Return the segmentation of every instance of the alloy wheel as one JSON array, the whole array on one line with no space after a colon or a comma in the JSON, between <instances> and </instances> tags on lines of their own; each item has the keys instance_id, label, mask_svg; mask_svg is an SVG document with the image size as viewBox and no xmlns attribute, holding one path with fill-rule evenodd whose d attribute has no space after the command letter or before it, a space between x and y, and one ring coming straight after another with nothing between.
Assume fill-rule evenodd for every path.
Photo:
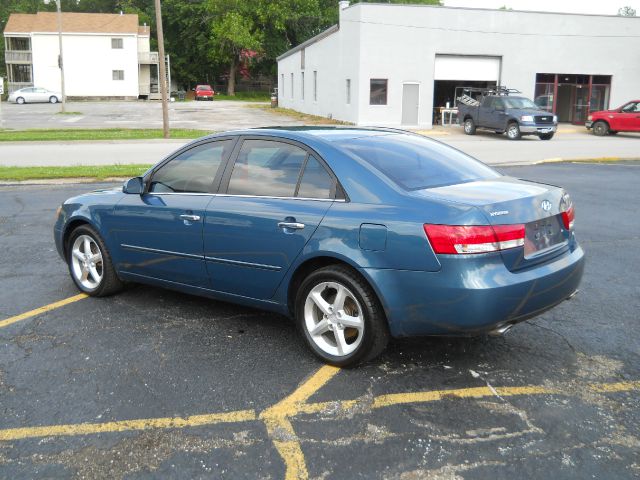
<instances>
[{"instance_id":1,"label":"alloy wheel","mask_svg":"<svg viewBox=\"0 0 640 480\"><path fill-rule=\"evenodd\" d=\"M307 296L304 307L304 324L311 339L317 347L327 354L339 357L347 356L355 351L363 341L365 321L363 311L354 294L346 287L340 283L333 281L319 283L310 290Z\"/></svg>"},{"instance_id":2,"label":"alloy wheel","mask_svg":"<svg viewBox=\"0 0 640 480\"><path fill-rule=\"evenodd\" d=\"M103 279L104 269L102 254L98 245L94 239L88 235L79 235L74 242L71 251L71 270L77 282L89 291L98 288Z\"/></svg>"}]
</instances>

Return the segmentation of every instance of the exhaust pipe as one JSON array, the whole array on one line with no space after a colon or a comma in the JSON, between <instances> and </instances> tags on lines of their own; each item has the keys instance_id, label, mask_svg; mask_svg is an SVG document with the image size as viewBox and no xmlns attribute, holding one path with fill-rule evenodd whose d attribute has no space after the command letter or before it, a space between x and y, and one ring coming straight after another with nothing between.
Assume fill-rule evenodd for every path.
<instances>
[{"instance_id":1,"label":"exhaust pipe","mask_svg":"<svg viewBox=\"0 0 640 480\"><path fill-rule=\"evenodd\" d=\"M573 293L568 296L566 300L570 300L578 294L579 290L580 289L576 289Z\"/></svg>"}]
</instances>

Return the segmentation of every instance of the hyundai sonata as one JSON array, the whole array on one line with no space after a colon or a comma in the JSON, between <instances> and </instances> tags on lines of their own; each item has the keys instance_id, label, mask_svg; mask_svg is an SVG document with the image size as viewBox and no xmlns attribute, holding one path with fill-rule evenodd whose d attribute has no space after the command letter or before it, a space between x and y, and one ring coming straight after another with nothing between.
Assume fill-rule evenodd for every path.
<instances>
[{"instance_id":1,"label":"hyundai sonata","mask_svg":"<svg viewBox=\"0 0 640 480\"><path fill-rule=\"evenodd\" d=\"M384 349L389 337L502 333L515 324L549 309L576 293L584 269L584 254L574 235L574 204L563 188L505 176L461 152L439 142L404 131L384 129L311 127L238 131L208 136L189 143L140 176L129 180L120 188L102 190L70 198L60 207L54 230L56 246L79 290L96 297L116 293L126 282L139 282L279 312L294 319L307 346L325 362L343 367L373 358Z\"/></svg>"}]
</instances>

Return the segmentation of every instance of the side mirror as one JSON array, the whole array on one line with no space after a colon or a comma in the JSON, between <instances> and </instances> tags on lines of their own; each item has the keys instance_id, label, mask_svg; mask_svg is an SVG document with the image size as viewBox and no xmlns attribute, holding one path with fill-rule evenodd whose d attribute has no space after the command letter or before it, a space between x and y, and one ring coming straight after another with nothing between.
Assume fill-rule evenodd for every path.
<instances>
[{"instance_id":1,"label":"side mirror","mask_svg":"<svg viewBox=\"0 0 640 480\"><path fill-rule=\"evenodd\" d=\"M126 181L123 185L123 193L128 194L136 194L141 195L144 190L144 183L142 177L135 177Z\"/></svg>"}]
</instances>

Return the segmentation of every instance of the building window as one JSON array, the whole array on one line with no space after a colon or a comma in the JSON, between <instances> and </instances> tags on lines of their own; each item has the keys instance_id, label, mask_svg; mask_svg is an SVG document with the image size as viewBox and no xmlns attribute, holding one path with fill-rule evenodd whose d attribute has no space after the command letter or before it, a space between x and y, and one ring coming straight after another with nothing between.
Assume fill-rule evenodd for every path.
<instances>
[{"instance_id":1,"label":"building window","mask_svg":"<svg viewBox=\"0 0 640 480\"><path fill-rule=\"evenodd\" d=\"M291 73L291 92L290 90L291 99L295 98L294 97L294 73Z\"/></svg>"},{"instance_id":2,"label":"building window","mask_svg":"<svg viewBox=\"0 0 640 480\"><path fill-rule=\"evenodd\" d=\"M111 41L111 48L114 49L123 49L123 39L121 38L112 38Z\"/></svg>"},{"instance_id":3,"label":"building window","mask_svg":"<svg viewBox=\"0 0 640 480\"><path fill-rule=\"evenodd\" d=\"M120 81L120 80L124 80L124 70L113 70L112 73L112 79Z\"/></svg>"},{"instance_id":4,"label":"building window","mask_svg":"<svg viewBox=\"0 0 640 480\"><path fill-rule=\"evenodd\" d=\"M317 101L318 96L317 93L317 71L314 71L313 74L313 97L314 101Z\"/></svg>"},{"instance_id":5,"label":"building window","mask_svg":"<svg viewBox=\"0 0 640 480\"><path fill-rule=\"evenodd\" d=\"M301 72L301 97L303 101L305 97L305 76L304 72Z\"/></svg>"},{"instance_id":6,"label":"building window","mask_svg":"<svg viewBox=\"0 0 640 480\"><path fill-rule=\"evenodd\" d=\"M351 81L350 79L346 79L346 102L347 104L351 104Z\"/></svg>"},{"instance_id":7,"label":"building window","mask_svg":"<svg viewBox=\"0 0 640 480\"><path fill-rule=\"evenodd\" d=\"M388 79L370 79L370 105L387 105L387 101Z\"/></svg>"},{"instance_id":8,"label":"building window","mask_svg":"<svg viewBox=\"0 0 640 480\"><path fill-rule=\"evenodd\" d=\"M305 49L302 49L301 52L301 70L304 70L305 68Z\"/></svg>"}]
</instances>

